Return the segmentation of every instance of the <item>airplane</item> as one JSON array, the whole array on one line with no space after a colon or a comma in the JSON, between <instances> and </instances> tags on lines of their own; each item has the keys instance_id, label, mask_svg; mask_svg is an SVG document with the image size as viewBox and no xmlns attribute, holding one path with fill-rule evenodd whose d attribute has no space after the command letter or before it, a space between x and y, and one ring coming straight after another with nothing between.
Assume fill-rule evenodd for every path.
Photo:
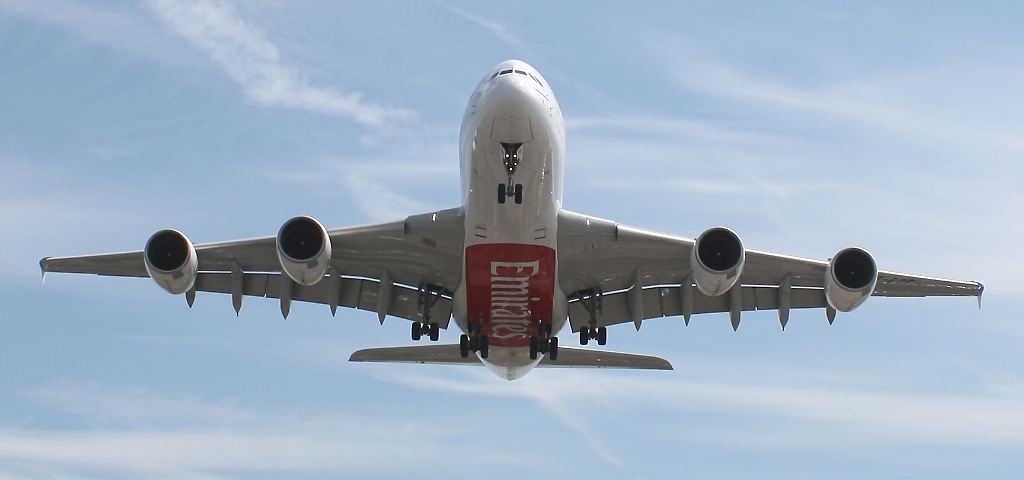
<instances>
[{"instance_id":1,"label":"airplane","mask_svg":"<svg viewBox=\"0 0 1024 480\"><path fill-rule=\"evenodd\" d=\"M44 280L47 271L150 278L171 294L184 294L191 308L197 291L230 294L237 316L245 296L276 298L286 319L293 301L327 304L334 316L339 306L376 312L381 325L388 316L411 320L411 339L437 341L452 319L462 332L459 344L434 344L358 350L349 361L471 365L485 365L501 377L513 381L537 367L586 367L672 370L670 362L653 356L560 346L558 333L568 324L582 345L607 343L607 326L631 322L638 331L645 319L682 315L686 325L694 314L726 312L735 331L744 311L775 310L784 331L791 309L823 308L830 325L838 312L851 312L869 297L975 296L980 306L983 284L880 271L871 253L860 247L844 248L826 262L746 249L737 233L726 227L709 228L694 240L645 230L562 209L566 124L547 79L525 61L508 60L493 68L475 88L464 114L459 144L463 206L411 216L403 220L329 230L313 217L299 216L285 222L276 236L195 245L179 230L161 230L150 237L142 251L97 255L43 258L40 263Z\"/></svg>"}]
</instances>

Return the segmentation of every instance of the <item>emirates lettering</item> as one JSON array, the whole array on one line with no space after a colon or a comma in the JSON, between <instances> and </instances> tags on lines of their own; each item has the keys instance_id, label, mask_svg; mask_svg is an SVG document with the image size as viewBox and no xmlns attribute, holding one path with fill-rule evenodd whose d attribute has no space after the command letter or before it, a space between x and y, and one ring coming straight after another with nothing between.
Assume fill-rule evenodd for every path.
<instances>
[{"instance_id":1,"label":"emirates lettering","mask_svg":"<svg viewBox=\"0 0 1024 480\"><path fill-rule=\"evenodd\" d=\"M491 323L492 335L498 338L527 338L531 322L530 315L529 278L540 272L539 261L531 262L492 262L490 270L491 276L490 284L491 288Z\"/></svg>"}]
</instances>

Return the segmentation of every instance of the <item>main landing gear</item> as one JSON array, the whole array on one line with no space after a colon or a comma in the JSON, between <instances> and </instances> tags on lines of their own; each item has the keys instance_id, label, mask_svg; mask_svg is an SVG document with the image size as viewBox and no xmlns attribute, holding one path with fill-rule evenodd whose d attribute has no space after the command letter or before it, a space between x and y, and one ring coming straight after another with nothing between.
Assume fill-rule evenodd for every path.
<instances>
[{"instance_id":1,"label":"main landing gear","mask_svg":"<svg viewBox=\"0 0 1024 480\"><path fill-rule=\"evenodd\" d=\"M460 354L462 358L468 358L470 352L479 352L481 358L488 359L489 351L489 341L487 335L480 335L479 324L474 323L469 325L469 334L462 334L460 340Z\"/></svg>"},{"instance_id":2,"label":"main landing gear","mask_svg":"<svg viewBox=\"0 0 1024 480\"><path fill-rule=\"evenodd\" d=\"M422 336L427 336L432 341L437 341L439 338L439 325L435 322L431 322L430 310L442 296L446 292L443 288L432 285L421 283L418 288L418 295L417 304L419 314L423 321L414 321L412 325L411 338L415 341L420 340Z\"/></svg>"},{"instance_id":3,"label":"main landing gear","mask_svg":"<svg viewBox=\"0 0 1024 480\"><path fill-rule=\"evenodd\" d=\"M539 328L539 336L530 336L530 350L529 355L531 360L536 360L539 354L547 354L550 360L557 360L558 354L558 337L551 337L551 326L542 324Z\"/></svg>"}]
</instances>

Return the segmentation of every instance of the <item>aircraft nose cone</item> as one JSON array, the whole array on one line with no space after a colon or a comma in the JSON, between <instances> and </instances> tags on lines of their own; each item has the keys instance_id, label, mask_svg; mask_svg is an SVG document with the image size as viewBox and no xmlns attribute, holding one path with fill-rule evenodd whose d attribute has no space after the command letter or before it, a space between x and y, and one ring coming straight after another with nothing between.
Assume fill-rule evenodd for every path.
<instances>
[{"instance_id":1,"label":"aircraft nose cone","mask_svg":"<svg viewBox=\"0 0 1024 480\"><path fill-rule=\"evenodd\" d=\"M524 80L515 78L505 78L499 77L489 89L482 96L483 102L489 104L493 113L501 112L510 116L523 117L537 115L546 110L543 106L546 100L540 92ZM520 75L507 75L507 77L517 77ZM527 76L526 80L530 81Z\"/></svg>"}]
</instances>

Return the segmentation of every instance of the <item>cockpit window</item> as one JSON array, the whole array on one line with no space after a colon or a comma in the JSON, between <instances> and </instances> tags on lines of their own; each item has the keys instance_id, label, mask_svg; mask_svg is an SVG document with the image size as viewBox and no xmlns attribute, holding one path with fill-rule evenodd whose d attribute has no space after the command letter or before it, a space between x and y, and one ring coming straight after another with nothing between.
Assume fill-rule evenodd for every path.
<instances>
[{"instance_id":1,"label":"cockpit window","mask_svg":"<svg viewBox=\"0 0 1024 480\"><path fill-rule=\"evenodd\" d=\"M508 70L503 70L494 74L489 78L492 80L498 76L515 73L516 74L525 75L530 77L536 82L543 87L543 83L536 77L530 73L525 71L512 69L506 69Z\"/></svg>"}]
</instances>

